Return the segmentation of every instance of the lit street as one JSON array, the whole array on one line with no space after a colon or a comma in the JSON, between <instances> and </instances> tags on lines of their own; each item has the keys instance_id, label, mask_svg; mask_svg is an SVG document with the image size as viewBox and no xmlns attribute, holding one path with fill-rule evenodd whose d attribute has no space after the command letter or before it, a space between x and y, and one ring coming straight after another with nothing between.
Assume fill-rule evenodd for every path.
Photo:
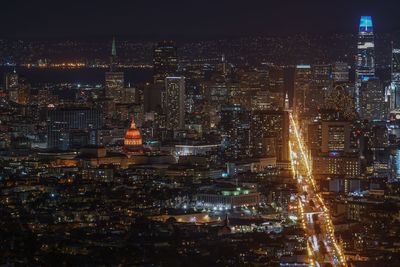
<instances>
[{"instance_id":1,"label":"lit street","mask_svg":"<svg viewBox=\"0 0 400 267\"><path fill-rule=\"evenodd\" d=\"M305 146L297 123L294 116L290 115L290 154L293 173L298 185L298 193L299 216L307 237L307 248L311 266L347 266L343 252L338 244L334 234L334 228L330 216L329 211L325 205L323 199L319 193L314 179L312 173L312 162L308 155L307 150Z\"/></svg>"}]
</instances>

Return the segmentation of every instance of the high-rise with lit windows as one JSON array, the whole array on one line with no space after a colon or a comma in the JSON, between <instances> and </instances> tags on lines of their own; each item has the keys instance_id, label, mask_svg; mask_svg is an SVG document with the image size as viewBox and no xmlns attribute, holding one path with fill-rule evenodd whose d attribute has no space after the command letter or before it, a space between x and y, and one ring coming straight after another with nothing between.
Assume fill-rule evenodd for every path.
<instances>
[{"instance_id":1,"label":"high-rise with lit windows","mask_svg":"<svg viewBox=\"0 0 400 267\"><path fill-rule=\"evenodd\" d=\"M170 130L180 130L184 128L185 102L185 77L165 77L165 93L164 97L163 102L164 113L166 114L166 128Z\"/></svg>"},{"instance_id":2,"label":"high-rise with lit windows","mask_svg":"<svg viewBox=\"0 0 400 267\"><path fill-rule=\"evenodd\" d=\"M123 102L124 80L124 73L116 70L117 66L117 59L115 39L113 39L110 60L110 67L109 71L105 73L105 95L106 97L114 102Z\"/></svg>"},{"instance_id":3,"label":"high-rise with lit windows","mask_svg":"<svg viewBox=\"0 0 400 267\"><path fill-rule=\"evenodd\" d=\"M164 41L159 43L158 43L154 50L153 61L153 73L154 83L159 84L164 84L165 78L168 76L175 76L178 69L177 49L175 43L171 41Z\"/></svg>"},{"instance_id":4,"label":"high-rise with lit windows","mask_svg":"<svg viewBox=\"0 0 400 267\"><path fill-rule=\"evenodd\" d=\"M375 53L374 36L372 20L372 16L361 16L360 20L358 37L357 50L357 54L355 66L356 74L356 88L355 92L356 96L356 104L358 111L360 107L360 89L362 81L367 81L371 78L375 76Z\"/></svg>"},{"instance_id":5,"label":"high-rise with lit windows","mask_svg":"<svg viewBox=\"0 0 400 267\"><path fill-rule=\"evenodd\" d=\"M390 107L392 110L397 109L400 107L400 49L396 48L392 48L391 69L390 99Z\"/></svg>"}]
</instances>

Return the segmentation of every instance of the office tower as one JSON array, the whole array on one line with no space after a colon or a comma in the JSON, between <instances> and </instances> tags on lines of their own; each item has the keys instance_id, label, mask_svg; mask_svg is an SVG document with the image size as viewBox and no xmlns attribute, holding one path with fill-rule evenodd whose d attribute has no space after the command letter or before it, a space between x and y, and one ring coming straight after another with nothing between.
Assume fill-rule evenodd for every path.
<instances>
[{"instance_id":1,"label":"office tower","mask_svg":"<svg viewBox=\"0 0 400 267\"><path fill-rule=\"evenodd\" d=\"M359 111L361 118L368 120L381 120L385 118L387 113L387 102L385 102L385 91L383 86L379 79L375 78L370 79L362 82L359 92L360 103L359 104Z\"/></svg>"},{"instance_id":2,"label":"office tower","mask_svg":"<svg viewBox=\"0 0 400 267\"><path fill-rule=\"evenodd\" d=\"M223 55L222 53L220 62L218 62L216 70L224 77L228 76L231 70L229 65L224 54Z\"/></svg>"},{"instance_id":3,"label":"office tower","mask_svg":"<svg viewBox=\"0 0 400 267\"><path fill-rule=\"evenodd\" d=\"M25 105L29 103L30 91L30 86L27 82L22 76L22 79L14 69L14 71L10 73L6 73L4 79L4 86L7 94L10 101L20 104Z\"/></svg>"},{"instance_id":4,"label":"office tower","mask_svg":"<svg viewBox=\"0 0 400 267\"><path fill-rule=\"evenodd\" d=\"M29 104L30 96L30 85L25 78L20 78L18 83L17 92L17 97L15 102L19 104L25 105Z\"/></svg>"},{"instance_id":5,"label":"office tower","mask_svg":"<svg viewBox=\"0 0 400 267\"><path fill-rule=\"evenodd\" d=\"M178 66L177 49L174 42L170 41L164 41L159 43L158 43L154 50L153 61L154 68L153 69L153 76L155 84L164 84L166 76L174 76L177 74Z\"/></svg>"},{"instance_id":6,"label":"office tower","mask_svg":"<svg viewBox=\"0 0 400 267\"><path fill-rule=\"evenodd\" d=\"M333 71L332 69L332 65L328 64L323 64L319 65L313 65L312 68L313 83L318 87L322 89L329 88L332 86L333 77L332 73Z\"/></svg>"},{"instance_id":7,"label":"office tower","mask_svg":"<svg viewBox=\"0 0 400 267\"><path fill-rule=\"evenodd\" d=\"M307 125L307 146L309 149L312 155L314 155L321 151L321 123L317 122L318 123L311 123Z\"/></svg>"},{"instance_id":8,"label":"office tower","mask_svg":"<svg viewBox=\"0 0 400 267\"><path fill-rule=\"evenodd\" d=\"M357 113L355 109L354 100L352 96L351 97L342 85L335 86L330 95L328 95L324 101L323 106L320 111L322 120L347 120L349 121L357 119Z\"/></svg>"},{"instance_id":9,"label":"office tower","mask_svg":"<svg viewBox=\"0 0 400 267\"><path fill-rule=\"evenodd\" d=\"M305 106L310 116L316 116L320 107L322 106L324 100L331 92L333 87L332 70L332 66L325 64L323 65L312 65L312 80L308 91L305 92Z\"/></svg>"},{"instance_id":10,"label":"office tower","mask_svg":"<svg viewBox=\"0 0 400 267\"><path fill-rule=\"evenodd\" d=\"M251 110L281 110L285 108L285 100L283 96L283 93L279 92L263 91L258 91L254 93L256 94L251 94Z\"/></svg>"},{"instance_id":11,"label":"office tower","mask_svg":"<svg viewBox=\"0 0 400 267\"><path fill-rule=\"evenodd\" d=\"M286 93L284 91L285 88L284 83L284 77L285 73L283 68L278 66L269 66L268 69L268 90L272 92L282 93Z\"/></svg>"},{"instance_id":12,"label":"office tower","mask_svg":"<svg viewBox=\"0 0 400 267\"><path fill-rule=\"evenodd\" d=\"M359 177L361 170L360 154L351 149L351 132L352 126L349 121L341 121L322 121L321 124L320 129L315 125L310 128L313 132L314 139L320 130L320 151L314 151L312 159L313 172L317 179L324 178L331 178L336 176L345 177ZM310 145L314 146L314 149L318 149L318 143L309 140ZM309 136L310 139L313 136Z\"/></svg>"},{"instance_id":13,"label":"office tower","mask_svg":"<svg viewBox=\"0 0 400 267\"><path fill-rule=\"evenodd\" d=\"M258 110L252 112L250 127L250 134L252 155L256 157L276 157L278 161L287 161L289 158L288 150L289 130L289 115L287 111L272 111Z\"/></svg>"},{"instance_id":14,"label":"office tower","mask_svg":"<svg viewBox=\"0 0 400 267\"><path fill-rule=\"evenodd\" d=\"M86 132L87 136L90 136L90 131L100 129L103 125L103 121L100 109L78 108L64 108L60 109L55 109L49 110L47 114L48 138L48 149L57 149L66 150L70 148L70 141L73 131L75 135L79 131Z\"/></svg>"},{"instance_id":15,"label":"office tower","mask_svg":"<svg viewBox=\"0 0 400 267\"><path fill-rule=\"evenodd\" d=\"M105 73L105 97L114 102L122 102L124 101L123 97L124 93L124 74L123 72L119 72L116 70L117 66L117 59L115 39L113 39L110 60L110 67L109 71Z\"/></svg>"},{"instance_id":16,"label":"office tower","mask_svg":"<svg viewBox=\"0 0 400 267\"><path fill-rule=\"evenodd\" d=\"M400 49L396 49L392 48L391 69L391 75L390 96L390 106L391 110L398 109L400 106Z\"/></svg>"},{"instance_id":17,"label":"office tower","mask_svg":"<svg viewBox=\"0 0 400 267\"><path fill-rule=\"evenodd\" d=\"M4 79L5 85L4 83L5 89L6 91L10 91L18 88L19 77L15 69L14 70L14 71L10 73L6 73Z\"/></svg>"},{"instance_id":18,"label":"office tower","mask_svg":"<svg viewBox=\"0 0 400 267\"><path fill-rule=\"evenodd\" d=\"M349 82L349 67L347 63L343 62L335 62L333 66L332 74L333 82L336 83L345 83Z\"/></svg>"},{"instance_id":19,"label":"office tower","mask_svg":"<svg viewBox=\"0 0 400 267\"><path fill-rule=\"evenodd\" d=\"M294 110L300 115L306 114L308 112L307 101L307 97L309 94L311 83L312 77L312 73L311 66L309 65L297 65L295 70L294 85Z\"/></svg>"},{"instance_id":20,"label":"office tower","mask_svg":"<svg viewBox=\"0 0 400 267\"><path fill-rule=\"evenodd\" d=\"M321 153L336 152L349 152L350 148L350 140L351 126L349 122L341 121L322 121L321 124Z\"/></svg>"},{"instance_id":21,"label":"office tower","mask_svg":"<svg viewBox=\"0 0 400 267\"><path fill-rule=\"evenodd\" d=\"M326 155L318 155L313 157L313 173L317 179L325 178L330 179L335 176L347 178L353 177L358 177L361 173L361 163L360 158L358 154L345 154L342 156L338 156L339 152L332 152Z\"/></svg>"},{"instance_id":22,"label":"office tower","mask_svg":"<svg viewBox=\"0 0 400 267\"><path fill-rule=\"evenodd\" d=\"M250 144L249 137L250 130L249 123L249 114L247 110L238 104L226 104L221 107L221 119L219 123L219 129L222 135L223 139L223 145L222 147L224 156L226 160L234 160L246 158L250 157L249 148Z\"/></svg>"},{"instance_id":23,"label":"office tower","mask_svg":"<svg viewBox=\"0 0 400 267\"><path fill-rule=\"evenodd\" d=\"M226 102L231 92L230 83L229 83L224 80L217 79L213 79L209 82L204 83L206 94L207 101L216 107L217 106L222 104Z\"/></svg>"},{"instance_id":24,"label":"office tower","mask_svg":"<svg viewBox=\"0 0 400 267\"><path fill-rule=\"evenodd\" d=\"M165 95L163 101L163 108L166 115L166 128L170 130L180 130L184 128L185 120L184 122L185 116L184 118L185 112L185 77L165 77Z\"/></svg>"},{"instance_id":25,"label":"office tower","mask_svg":"<svg viewBox=\"0 0 400 267\"><path fill-rule=\"evenodd\" d=\"M358 38L357 51L357 55L355 67L356 75L356 86L355 91L356 95L356 105L358 112L360 108L360 89L362 81L367 81L371 78L375 76L375 60L374 37L372 20L371 16L361 16L360 20Z\"/></svg>"},{"instance_id":26,"label":"office tower","mask_svg":"<svg viewBox=\"0 0 400 267\"><path fill-rule=\"evenodd\" d=\"M263 73L258 71L254 69L244 68L242 68L238 70L236 74L239 80L239 84L241 92L251 92L258 91L262 89L266 89L267 88L262 88L262 84L266 84L267 80L265 79L265 75L263 75Z\"/></svg>"}]
</instances>

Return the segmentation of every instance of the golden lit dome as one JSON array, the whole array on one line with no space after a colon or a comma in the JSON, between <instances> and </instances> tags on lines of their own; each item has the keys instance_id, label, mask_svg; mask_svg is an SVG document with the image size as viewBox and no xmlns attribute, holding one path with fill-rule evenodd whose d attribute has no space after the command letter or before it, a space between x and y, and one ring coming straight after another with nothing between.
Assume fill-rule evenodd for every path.
<instances>
[{"instance_id":1,"label":"golden lit dome","mask_svg":"<svg viewBox=\"0 0 400 267\"><path fill-rule=\"evenodd\" d=\"M131 124L129 129L126 132L124 139L124 150L128 152L138 152L142 150L142 138L140 133L136 126L136 125L133 118L132 119Z\"/></svg>"}]
</instances>

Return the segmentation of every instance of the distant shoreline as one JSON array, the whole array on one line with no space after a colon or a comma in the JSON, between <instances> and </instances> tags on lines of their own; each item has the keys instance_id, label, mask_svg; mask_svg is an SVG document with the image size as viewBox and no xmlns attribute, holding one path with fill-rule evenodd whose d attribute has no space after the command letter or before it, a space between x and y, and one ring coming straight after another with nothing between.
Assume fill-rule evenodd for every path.
<instances>
[{"instance_id":1,"label":"distant shoreline","mask_svg":"<svg viewBox=\"0 0 400 267\"><path fill-rule=\"evenodd\" d=\"M32 67L16 66L0 66L0 81L4 83L4 74L13 71L15 67L16 72L27 79L28 83L34 85L38 85L48 83L74 83L91 84L95 85L104 83L104 76L107 68L93 67L65 68ZM152 74L153 72L151 68L121 68L125 75L125 83L135 84L147 82L152 80Z\"/></svg>"}]
</instances>

